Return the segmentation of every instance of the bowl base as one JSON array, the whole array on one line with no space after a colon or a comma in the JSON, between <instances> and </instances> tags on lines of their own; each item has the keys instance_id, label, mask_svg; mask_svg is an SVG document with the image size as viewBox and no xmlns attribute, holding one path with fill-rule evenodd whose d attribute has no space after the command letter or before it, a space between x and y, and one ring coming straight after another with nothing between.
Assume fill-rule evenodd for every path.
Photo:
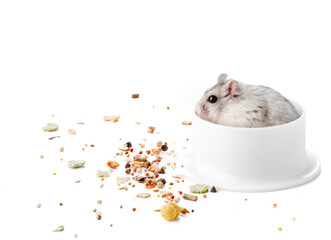
<instances>
[{"instance_id":1,"label":"bowl base","mask_svg":"<svg viewBox=\"0 0 331 240\"><path fill-rule=\"evenodd\" d=\"M305 184L316 179L319 175L321 171L320 162L318 157L314 154L308 151L307 152L307 166L305 170L301 173L291 177L282 178L281 176L269 177L258 179L252 179L242 178L239 176L235 176L230 180L225 178L221 176L203 176L194 165L192 160L193 156L191 151L187 150L187 152L182 154L179 159L178 166L183 164L183 168L181 168L183 176L188 179L194 182L208 185L213 186L225 191L240 192L263 192L276 191L291 188ZM189 161L192 161L190 164Z\"/></svg>"}]
</instances>

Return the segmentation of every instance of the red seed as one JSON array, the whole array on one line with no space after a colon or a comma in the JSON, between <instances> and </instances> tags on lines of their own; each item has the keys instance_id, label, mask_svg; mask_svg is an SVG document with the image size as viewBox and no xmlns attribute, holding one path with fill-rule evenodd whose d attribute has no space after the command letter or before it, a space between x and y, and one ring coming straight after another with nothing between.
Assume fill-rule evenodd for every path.
<instances>
[{"instance_id":1,"label":"red seed","mask_svg":"<svg viewBox=\"0 0 331 240\"><path fill-rule=\"evenodd\" d=\"M145 152L148 154L150 154L150 151L148 150Z\"/></svg>"},{"instance_id":2,"label":"red seed","mask_svg":"<svg viewBox=\"0 0 331 240\"><path fill-rule=\"evenodd\" d=\"M149 176L149 173L145 173L146 176Z\"/></svg>"},{"instance_id":3,"label":"red seed","mask_svg":"<svg viewBox=\"0 0 331 240\"><path fill-rule=\"evenodd\" d=\"M182 191L178 191L180 195L182 195Z\"/></svg>"},{"instance_id":4,"label":"red seed","mask_svg":"<svg viewBox=\"0 0 331 240\"><path fill-rule=\"evenodd\" d=\"M133 149L131 147L130 152L133 152Z\"/></svg>"},{"instance_id":5,"label":"red seed","mask_svg":"<svg viewBox=\"0 0 331 240\"><path fill-rule=\"evenodd\" d=\"M175 196L173 195L172 194L171 199L174 199Z\"/></svg>"},{"instance_id":6,"label":"red seed","mask_svg":"<svg viewBox=\"0 0 331 240\"><path fill-rule=\"evenodd\" d=\"M133 211L136 211L136 208L132 208Z\"/></svg>"},{"instance_id":7,"label":"red seed","mask_svg":"<svg viewBox=\"0 0 331 240\"><path fill-rule=\"evenodd\" d=\"M128 151L126 151L125 153L127 156L128 152Z\"/></svg>"},{"instance_id":8,"label":"red seed","mask_svg":"<svg viewBox=\"0 0 331 240\"><path fill-rule=\"evenodd\" d=\"M161 162L161 159L158 159L155 161L160 162Z\"/></svg>"},{"instance_id":9,"label":"red seed","mask_svg":"<svg viewBox=\"0 0 331 240\"><path fill-rule=\"evenodd\" d=\"M160 176L157 174L156 173L155 178L158 178Z\"/></svg>"},{"instance_id":10,"label":"red seed","mask_svg":"<svg viewBox=\"0 0 331 240\"><path fill-rule=\"evenodd\" d=\"M142 154L144 152L140 151L139 154Z\"/></svg>"}]
</instances>

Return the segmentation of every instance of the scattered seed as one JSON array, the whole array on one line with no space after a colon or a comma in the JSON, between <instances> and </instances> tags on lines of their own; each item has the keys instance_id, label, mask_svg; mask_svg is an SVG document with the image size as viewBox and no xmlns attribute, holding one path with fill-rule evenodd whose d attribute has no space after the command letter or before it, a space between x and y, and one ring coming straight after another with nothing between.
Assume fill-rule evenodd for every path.
<instances>
[{"instance_id":1,"label":"scattered seed","mask_svg":"<svg viewBox=\"0 0 331 240\"><path fill-rule=\"evenodd\" d=\"M46 123L48 124L44 127L42 127L42 130L46 132L52 132L57 131L59 126L57 124L51 123Z\"/></svg>"},{"instance_id":2,"label":"scattered seed","mask_svg":"<svg viewBox=\"0 0 331 240\"><path fill-rule=\"evenodd\" d=\"M61 137L59 136L54 136L49 138L48 139L48 140L52 140L53 139Z\"/></svg>"},{"instance_id":3,"label":"scattered seed","mask_svg":"<svg viewBox=\"0 0 331 240\"><path fill-rule=\"evenodd\" d=\"M76 135L76 131L72 129L70 129L69 128L68 133L72 135Z\"/></svg>"},{"instance_id":4,"label":"scattered seed","mask_svg":"<svg viewBox=\"0 0 331 240\"><path fill-rule=\"evenodd\" d=\"M64 226L62 225L57 228L58 229L53 230L53 232L60 232L64 230Z\"/></svg>"},{"instance_id":5,"label":"scattered seed","mask_svg":"<svg viewBox=\"0 0 331 240\"><path fill-rule=\"evenodd\" d=\"M72 160L70 161L69 161L67 165L68 165L68 167L73 169L78 168L84 167L85 163L85 161L83 160Z\"/></svg>"},{"instance_id":6,"label":"scattered seed","mask_svg":"<svg viewBox=\"0 0 331 240\"><path fill-rule=\"evenodd\" d=\"M99 204L102 204L102 200L97 200L98 205Z\"/></svg>"},{"instance_id":7,"label":"scattered seed","mask_svg":"<svg viewBox=\"0 0 331 240\"><path fill-rule=\"evenodd\" d=\"M118 167L119 165L120 167L120 164L114 161L108 161L107 164L109 167L113 169Z\"/></svg>"},{"instance_id":8,"label":"scattered seed","mask_svg":"<svg viewBox=\"0 0 331 240\"><path fill-rule=\"evenodd\" d=\"M37 208L41 208L41 204L39 204L38 203Z\"/></svg>"},{"instance_id":9,"label":"scattered seed","mask_svg":"<svg viewBox=\"0 0 331 240\"><path fill-rule=\"evenodd\" d=\"M131 96L133 99L138 98L139 98L139 94L132 94Z\"/></svg>"},{"instance_id":10,"label":"scattered seed","mask_svg":"<svg viewBox=\"0 0 331 240\"><path fill-rule=\"evenodd\" d=\"M147 198L151 196L151 194L147 193L140 193L136 195L138 198Z\"/></svg>"},{"instance_id":11,"label":"scattered seed","mask_svg":"<svg viewBox=\"0 0 331 240\"><path fill-rule=\"evenodd\" d=\"M39 158L44 159L44 156L42 155L39 156L41 157Z\"/></svg>"},{"instance_id":12,"label":"scattered seed","mask_svg":"<svg viewBox=\"0 0 331 240\"><path fill-rule=\"evenodd\" d=\"M59 151L62 152L64 151L64 147L60 147Z\"/></svg>"},{"instance_id":13,"label":"scattered seed","mask_svg":"<svg viewBox=\"0 0 331 240\"><path fill-rule=\"evenodd\" d=\"M154 133L155 129L155 127L151 126L149 126L147 130L148 133Z\"/></svg>"},{"instance_id":14,"label":"scattered seed","mask_svg":"<svg viewBox=\"0 0 331 240\"><path fill-rule=\"evenodd\" d=\"M181 213L185 215L187 213L191 213L185 208L181 207L180 210Z\"/></svg>"},{"instance_id":15,"label":"scattered seed","mask_svg":"<svg viewBox=\"0 0 331 240\"><path fill-rule=\"evenodd\" d=\"M121 116L105 116L104 118L104 122L105 121L117 122L120 117Z\"/></svg>"}]
</instances>

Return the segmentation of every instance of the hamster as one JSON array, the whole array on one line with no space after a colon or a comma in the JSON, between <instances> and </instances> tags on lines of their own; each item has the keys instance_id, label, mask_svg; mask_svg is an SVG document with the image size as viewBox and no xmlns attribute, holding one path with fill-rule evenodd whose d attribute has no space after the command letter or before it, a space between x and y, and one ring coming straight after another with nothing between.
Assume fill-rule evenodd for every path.
<instances>
[{"instance_id":1,"label":"hamster","mask_svg":"<svg viewBox=\"0 0 331 240\"><path fill-rule=\"evenodd\" d=\"M297 119L300 115L295 108L286 98L276 91L268 87L262 86L248 85L232 79L227 79L227 74L223 73L218 76L217 84L205 91L204 95L196 105L195 110L196 115L203 119L217 124L234 127L249 128L256 128L274 126L288 123Z\"/></svg>"}]
</instances>

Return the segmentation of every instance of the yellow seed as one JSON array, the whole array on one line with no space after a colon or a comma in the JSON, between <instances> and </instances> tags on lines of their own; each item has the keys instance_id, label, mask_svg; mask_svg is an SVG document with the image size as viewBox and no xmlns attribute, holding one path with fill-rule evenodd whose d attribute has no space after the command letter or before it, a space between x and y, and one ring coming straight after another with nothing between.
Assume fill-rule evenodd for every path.
<instances>
[{"instance_id":1,"label":"yellow seed","mask_svg":"<svg viewBox=\"0 0 331 240\"><path fill-rule=\"evenodd\" d=\"M295 219L297 218L293 218L293 221L297 220Z\"/></svg>"},{"instance_id":2,"label":"yellow seed","mask_svg":"<svg viewBox=\"0 0 331 240\"><path fill-rule=\"evenodd\" d=\"M278 228L279 231L283 231L282 230L281 226L280 228Z\"/></svg>"}]
</instances>

